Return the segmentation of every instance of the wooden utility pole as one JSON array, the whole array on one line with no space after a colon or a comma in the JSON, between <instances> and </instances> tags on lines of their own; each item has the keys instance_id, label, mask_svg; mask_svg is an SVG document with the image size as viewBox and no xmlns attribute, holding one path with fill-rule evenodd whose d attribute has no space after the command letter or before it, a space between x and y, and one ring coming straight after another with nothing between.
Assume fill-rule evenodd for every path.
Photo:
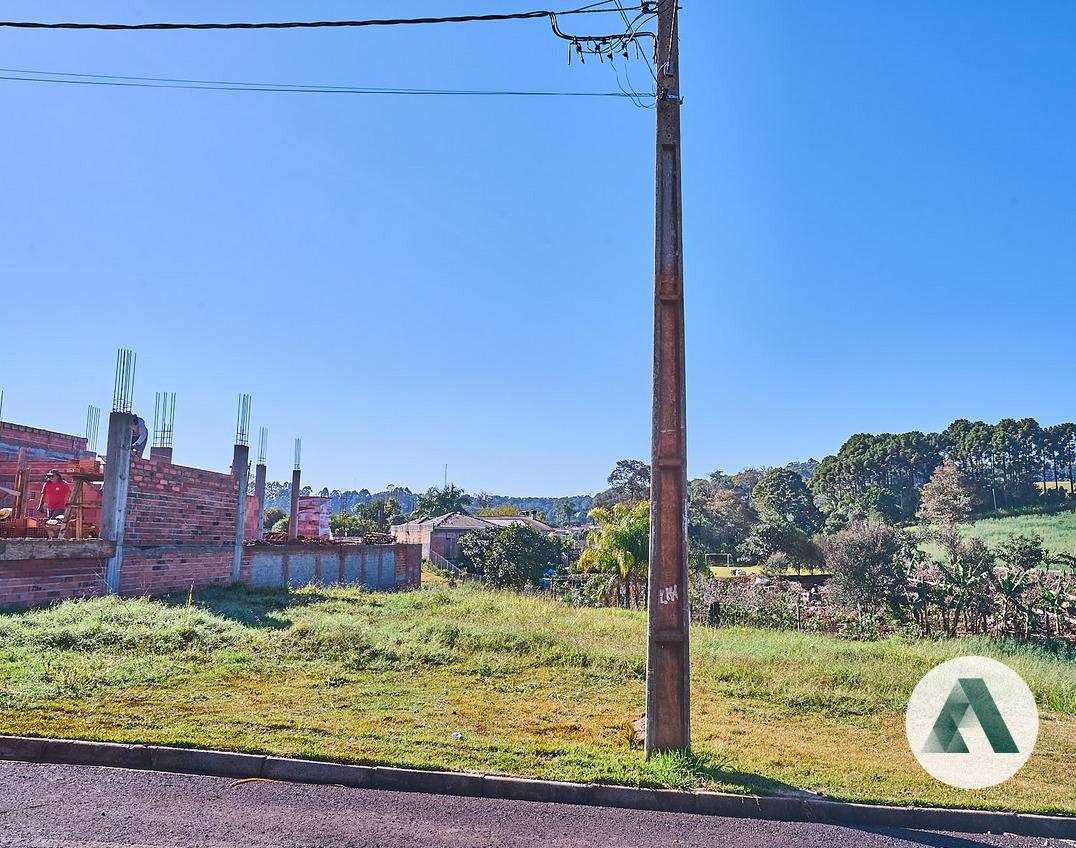
<instances>
[{"instance_id":1,"label":"wooden utility pole","mask_svg":"<svg viewBox=\"0 0 1076 848\"><path fill-rule=\"evenodd\" d=\"M690 744L689 661L689 608L688 603L685 349L682 243L680 103L677 0L659 0L656 55L657 97L655 276L651 510L650 527L645 751L647 756L660 751L689 749Z\"/></svg>"}]
</instances>

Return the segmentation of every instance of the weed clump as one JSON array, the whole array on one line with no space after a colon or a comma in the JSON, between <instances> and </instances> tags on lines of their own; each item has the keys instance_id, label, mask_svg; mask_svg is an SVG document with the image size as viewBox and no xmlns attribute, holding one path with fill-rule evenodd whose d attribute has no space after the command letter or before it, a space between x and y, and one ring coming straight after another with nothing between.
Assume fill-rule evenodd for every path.
<instances>
[{"instance_id":1,"label":"weed clump","mask_svg":"<svg viewBox=\"0 0 1076 848\"><path fill-rule=\"evenodd\" d=\"M243 643L247 638L242 627L194 606L177 607L146 599L122 600L112 597L68 601L53 607L17 614L0 615L0 645L41 650L77 651L82 653L107 652L123 652L152 655L169 655L186 653L207 654Z\"/></svg>"}]
</instances>

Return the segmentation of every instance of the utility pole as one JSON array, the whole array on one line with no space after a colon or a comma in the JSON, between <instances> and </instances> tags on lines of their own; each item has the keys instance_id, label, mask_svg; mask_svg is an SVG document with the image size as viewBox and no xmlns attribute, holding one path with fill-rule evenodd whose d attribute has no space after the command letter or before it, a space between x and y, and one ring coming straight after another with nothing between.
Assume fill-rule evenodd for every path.
<instances>
[{"instance_id":1,"label":"utility pole","mask_svg":"<svg viewBox=\"0 0 1076 848\"><path fill-rule=\"evenodd\" d=\"M661 751L689 749L690 744L689 661L689 609L688 602L685 347L682 242L680 102L677 0L659 0L656 54L657 93L655 273L651 507L650 525L645 755Z\"/></svg>"}]
</instances>

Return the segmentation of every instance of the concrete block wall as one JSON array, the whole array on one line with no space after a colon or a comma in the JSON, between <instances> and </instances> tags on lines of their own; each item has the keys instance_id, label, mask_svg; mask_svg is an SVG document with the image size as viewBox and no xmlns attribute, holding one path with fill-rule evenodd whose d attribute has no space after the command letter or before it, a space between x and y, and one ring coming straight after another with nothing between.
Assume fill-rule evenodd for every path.
<instances>
[{"instance_id":1,"label":"concrete block wall","mask_svg":"<svg viewBox=\"0 0 1076 848\"><path fill-rule=\"evenodd\" d=\"M419 588L421 579L421 546L405 544L379 545L342 544L329 546L305 545L255 546L244 549L244 578L253 586L298 588L311 585L326 586L360 586L371 591L388 591Z\"/></svg>"},{"instance_id":2,"label":"concrete block wall","mask_svg":"<svg viewBox=\"0 0 1076 848\"><path fill-rule=\"evenodd\" d=\"M126 518L123 561L120 573L120 593L127 595L156 594L231 583L238 494L238 483L231 474L132 458Z\"/></svg>"}]
</instances>

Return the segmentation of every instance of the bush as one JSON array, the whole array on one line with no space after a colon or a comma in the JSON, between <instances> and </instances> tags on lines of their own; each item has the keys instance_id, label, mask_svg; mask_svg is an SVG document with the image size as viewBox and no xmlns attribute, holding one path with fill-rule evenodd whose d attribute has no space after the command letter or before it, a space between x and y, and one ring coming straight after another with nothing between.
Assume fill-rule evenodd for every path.
<instances>
[{"instance_id":1,"label":"bush","mask_svg":"<svg viewBox=\"0 0 1076 848\"><path fill-rule=\"evenodd\" d=\"M282 519L286 521L289 515L281 508L276 506L272 506L265 509L263 516L263 529L268 530L273 530L276 524Z\"/></svg>"},{"instance_id":2,"label":"bush","mask_svg":"<svg viewBox=\"0 0 1076 848\"><path fill-rule=\"evenodd\" d=\"M821 545L827 565L832 572L831 591L835 600L848 606L874 608L885 607L896 612L902 608L906 580L915 545L908 535L886 524L875 521L860 521L852 524L846 529L822 540Z\"/></svg>"},{"instance_id":3,"label":"bush","mask_svg":"<svg viewBox=\"0 0 1076 848\"><path fill-rule=\"evenodd\" d=\"M827 634L843 639L862 641L872 641L891 635L900 629L900 624L884 612L873 610L866 611L852 610L835 603L825 591L804 592L798 584L778 580L764 583L749 578L713 580L701 594L701 608L706 610L705 623L714 626L742 626Z\"/></svg>"},{"instance_id":4,"label":"bush","mask_svg":"<svg viewBox=\"0 0 1076 848\"><path fill-rule=\"evenodd\" d=\"M527 525L515 524L502 528L475 531L462 535L459 544L461 561L468 571L481 573L491 587L521 590L527 586L537 587L548 570L562 565L563 548L559 541Z\"/></svg>"},{"instance_id":5,"label":"bush","mask_svg":"<svg viewBox=\"0 0 1076 848\"><path fill-rule=\"evenodd\" d=\"M757 562L767 562L775 554L783 555L772 563L773 568L785 567L800 572L804 570L813 571L821 567L823 563L823 556L818 547L807 534L786 520L768 514L752 530L744 545L745 551Z\"/></svg>"}]
</instances>

